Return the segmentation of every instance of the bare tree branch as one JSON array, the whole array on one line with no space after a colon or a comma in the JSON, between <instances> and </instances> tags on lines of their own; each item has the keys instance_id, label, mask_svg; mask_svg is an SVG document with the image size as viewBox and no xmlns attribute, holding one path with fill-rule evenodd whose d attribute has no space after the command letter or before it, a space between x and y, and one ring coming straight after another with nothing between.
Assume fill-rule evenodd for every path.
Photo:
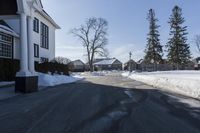
<instances>
[{"instance_id":1,"label":"bare tree branch","mask_svg":"<svg viewBox=\"0 0 200 133\"><path fill-rule=\"evenodd\" d=\"M52 60L50 61L52 62L56 62L62 64L69 64L67 63L71 62L71 60L67 58L59 56L57 57L56 57Z\"/></svg>"},{"instance_id":2,"label":"bare tree branch","mask_svg":"<svg viewBox=\"0 0 200 133\"><path fill-rule=\"evenodd\" d=\"M93 71L93 64L94 56L97 54L101 56L109 55L108 54L108 50L105 49L105 47L108 43L107 35L108 23L105 19L101 18L94 18L96 17L87 19L86 23L85 25L81 25L80 28L74 28L71 32L74 36L80 39L84 47L86 48L87 52L88 59L90 70Z\"/></svg>"}]
</instances>

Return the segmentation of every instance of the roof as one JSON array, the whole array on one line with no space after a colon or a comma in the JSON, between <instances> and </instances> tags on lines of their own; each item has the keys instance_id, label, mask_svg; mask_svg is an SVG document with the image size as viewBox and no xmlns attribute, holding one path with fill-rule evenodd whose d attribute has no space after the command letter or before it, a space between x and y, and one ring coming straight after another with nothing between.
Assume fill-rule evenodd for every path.
<instances>
[{"instance_id":1,"label":"roof","mask_svg":"<svg viewBox=\"0 0 200 133\"><path fill-rule=\"evenodd\" d=\"M19 35L10 27L9 26L5 21L1 20L0 21L0 32L1 32L17 37L19 37Z\"/></svg>"},{"instance_id":2,"label":"roof","mask_svg":"<svg viewBox=\"0 0 200 133\"><path fill-rule=\"evenodd\" d=\"M200 64L200 57L198 57L193 60L191 61L194 62L196 64Z\"/></svg>"},{"instance_id":3,"label":"roof","mask_svg":"<svg viewBox=\"0 0 200 133\"><path fill-rule=\"evenodd\" d=\"M77 65L86 65L80 60L74 60L76 61L72 61L71 63L76 66Z\"/></svg>"},{"instance_id":4,"label":"roof","mask_svg":"<svg viewBox=\"0 0 200 133\"><path fill-rule=\"evenodd\" d=\"M59 25L53 20L47 12L43 9L42 12L39 12L42 16L48 20L51 24L55 26L56 29L61 29Z\"/></svg>"},{"instance_id":5,"label":"roof","mask_svg":"<svg viewBox=\"0 0 200 133\"><path fill-rule=\"evenodd\" d=\"M113 58L109 59L111 58L107 59L105 59L101 61L94 63L94 65L112 65L115 61L119 61L117 59Z\"/></svg>"},{"instance_id":6,"label":"roof","mask_svg":"<svg viewBox=\"0 0 200 133\"><path fill-rule=\"evenodd\" d=\"M130 59L130 60L123 64L128 64L129 62L133 63L137 63L132 59Z\"/></svg>"},{"instance_id":7,"label":"roof","mask_svg":"<svg viewBox=\"0 0 200 133\"><path fill-rule=\"evenodd\" d=\"M144 62L144 59L140 59L137 63L140 64Z\"/></svg>"},{"instance_id":8,"label":"roof","mask_svg":"<svg viewBox=\"0 0 200 133\"><path fill-rule=\"evenodd\" d=\"M18 11L17 2L16 0L0 0L0 15L17 15L17 9Z\"/></svg>"}]
</instances>

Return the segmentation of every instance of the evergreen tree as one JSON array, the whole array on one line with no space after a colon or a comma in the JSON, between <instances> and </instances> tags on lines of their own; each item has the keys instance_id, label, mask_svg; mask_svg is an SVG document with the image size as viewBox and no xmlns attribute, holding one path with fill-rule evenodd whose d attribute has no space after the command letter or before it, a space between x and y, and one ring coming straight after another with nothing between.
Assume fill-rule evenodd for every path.
<instances>
[{"instance_id":1,"label":"evergreen tree","mask_svg":"<svg viewBox=\"0 0 200 133\"><path fill-rule=\"evenodd\" d=\"M169 20L170 28L170 33L171 39L170 37L169 41L166 46L167 46L167 49L168 55L167 55L169 63L170 63L177 66L175 67L178 69L180 69L180 65L183 65L187 63L191 58L190 47L188 43L187 42L187 26L183 26L183 24L185 21L185 20L182 16L182 10L180 7L176 6L175 6L172 11L172 15L170 17L170 22Z\"/></svg>"},{"instance_id":2,"label":"evergreen tree","mask_svg":"<svg viewBox=\"0 0 200 133\"><path fill-rule=\"evenodd\" d=\"M160 35L158 29L160 26L155 23L159 20L155 17L155 13L153 9L150 9L148 15L147 20L148 20L150 24L149 27L150 31L149 31L147 39L147 45L145 51L145 61L148 63L154 63L154 70L156 70L157 66L156 64L161 62L162 60L163 53L162 46L161 46L159 37Z\"/></svg>"}]
</instances>

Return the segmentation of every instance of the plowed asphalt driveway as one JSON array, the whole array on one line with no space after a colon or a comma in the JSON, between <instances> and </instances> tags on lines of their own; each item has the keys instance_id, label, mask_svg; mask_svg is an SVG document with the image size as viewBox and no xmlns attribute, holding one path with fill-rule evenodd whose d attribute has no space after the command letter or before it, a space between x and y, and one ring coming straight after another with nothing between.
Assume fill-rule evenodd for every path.
<instances>
[{"instance_id":1,"label":"plowed asphalt driveway","mask_svg":"<svg viewBox=\"0 0 200 133\"><path fill-rule=\"evenodd\" d=\"M165 92L143 84L143 83L131 80L123 77L118 74L110 74L105 76L88 77L84 80L76 83L61 85L53 87L50 87L45 90L35 93L16 96L5 100L0 100L0 133L200 133L200 106L200 101L178 95ZM188 101L195 103L195 106L181 102L181 100Z\"/></svg>"}]
</instances>

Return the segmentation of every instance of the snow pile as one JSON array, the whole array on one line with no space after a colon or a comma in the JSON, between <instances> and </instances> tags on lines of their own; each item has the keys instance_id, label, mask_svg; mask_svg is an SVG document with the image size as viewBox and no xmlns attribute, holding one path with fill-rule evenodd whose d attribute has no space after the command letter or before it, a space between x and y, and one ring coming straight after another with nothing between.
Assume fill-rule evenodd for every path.
<instances>
[{"instance_id":1,"label":"snow pile","mask_svg":"<svg viewBox=\"0 0 200 133\"><path fill-rule=\"evenodd\" d=\"M38 85L41 86L53 86L62 84L71 83L78 81L83 79L84 78L78 75L67 76L63 75L51 75L42 73L38 73L39 78L38 81Z\"/></svg>"},{"instance_id":2,"label":"snow pile","mask_svg":"<svg viewBox=\"0 0 200 133\"><path fill-rule=\"evenodd\" d=\"M91 74L90 72L91 76L105 76L105 73L103 72L91 72Z\"/></svg>"},{"instance_id":3,"label":"snow pile","mask_svg":"<svg viewBox=\"0 0 200 133\"><path fill-rule=\"evenodd\" d=\"M14 85L16 83L13 81L9 82L0 82L0 87L3 86Z\"/></svg>"},{"instance_id":4,"label":"snow pile","mask_svg":"<svg viewBox=\"0 0 200 133\"><path fill-rule=\"evenodd\" d=\"M129 72L125 72L121 74L121 75L125 77L129 77L131 73Z\"/></svg>"},{"instance_id":5,"label":"snow pile","mask_svg":"<svg viewBox=\"0 0 200 133\"><path fill-rule=\"evenodd\" d=\"M140 81L153 86L156 87L169 90L177 93L192 97L200 99L200 71L165 71L163 72L154 72L132 73L128 74L127 72L122 74L122 76L128 77L135 80Z\"/></svg>"},{"instance_id":6,"label":"snow pile","mask_svg":"<svg viewBox=\"0 0 200 133\"><path fill-rule=\"evenodd\" d=\"M86 72L80 73L81 76L86 77L92 77L105 76L106 73L105 73L101 71L97 72Z\"/></svg>"}]
</instances>

